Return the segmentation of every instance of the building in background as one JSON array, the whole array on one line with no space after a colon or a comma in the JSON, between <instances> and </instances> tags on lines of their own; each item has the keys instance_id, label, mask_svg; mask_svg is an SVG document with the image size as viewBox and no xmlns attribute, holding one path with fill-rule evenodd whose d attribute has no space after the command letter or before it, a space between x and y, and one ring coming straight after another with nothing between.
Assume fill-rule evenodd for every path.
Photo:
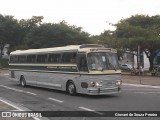
<instances>
[{"instance_id":1,"label":"building in background","mask_svg":"<svg viewBox=\"0 0 160 120\"><path fill-rule=\"evenodd\" d=\"M122 66L123 65L128 64L135 68L137 68L138 64L137 66L137 57L136 53L125 52L122 58L119 62ZM145 52L141 52L140 59L140 64L144 69L145 70L149 70L150 65L149 60L146 55Z\"/></svg>"}]
</instances>

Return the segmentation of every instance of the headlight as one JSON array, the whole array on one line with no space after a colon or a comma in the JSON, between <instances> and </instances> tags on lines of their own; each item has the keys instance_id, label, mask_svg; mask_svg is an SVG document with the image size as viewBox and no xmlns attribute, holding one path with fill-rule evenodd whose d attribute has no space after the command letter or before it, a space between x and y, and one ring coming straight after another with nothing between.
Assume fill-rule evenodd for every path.
<instances>
[{"instance_id":1,"label":"headlight","mask_svg":"<svg viewBox=\"0 0 160 120\"><path fill-rule=\"evenodd\" d=\"M116 80L116 85L121 85L122 83L122 81L120 80Z\"/></svg>"},{"instance_id":2,"label":"headlight","mask_svg":"<svg viewBox=\"0 0 160 120\"><path fill-rule=\"evenodd\" d=\"M95 87L95 82L90 82L90 86L93 87Z\"/></svg>"},{"instance_id":3,"label":"headlight","mask_svg":"<svg viewBox=\"0 0 160 120\"><path fill-rule=\"evenodd\" d=\"M102 87L102 81L98 81L97 83L96 81L96 87Z\"/></svg>"},{"instance_id":4,"label":"headlight","mask_svg":"<svg viewBox=\"0 0 160 120\"><path fill-rule=\"evenodd\" d=\"M102 87L102 81L96 81L94 82L90 82L90 86L93 87Z\"/></svg>"}]
</instances>

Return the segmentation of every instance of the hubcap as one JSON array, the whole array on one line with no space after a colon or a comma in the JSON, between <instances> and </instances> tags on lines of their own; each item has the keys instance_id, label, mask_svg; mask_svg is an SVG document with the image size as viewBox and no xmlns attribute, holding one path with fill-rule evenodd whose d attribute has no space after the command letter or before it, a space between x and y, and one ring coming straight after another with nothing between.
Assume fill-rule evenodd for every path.
<instances>
[{"instance_id":1,"label":"hubcap","mask_svg":"<svg viewBox=\"0 0 160 120\"><path fill-rule=\"evenodd\" d=\"M24 85L24 81L22 79L21 84L23 87Z\"/></svg>"},{"instance_id":2,"label":"hubcap","mask_svg":"<svg viewBox=\"0 0 160 120\"><path fill-rule=\"evenodd\" d=\"M21 79L21 86L23 86L24 88L25 84L25 78L23 76Z\"/></svg>"},{"instance_id":3,"label":"hubcap","mask_svg":"<svg viewBox=\"0 0 160 120\"><path fill-rule=\"evenodd\" d=\"M74 89L75 89L73 84L70 84L68 89L69 91L69 93L73 94L74 93Z\"/></svg>"}]
</instances>

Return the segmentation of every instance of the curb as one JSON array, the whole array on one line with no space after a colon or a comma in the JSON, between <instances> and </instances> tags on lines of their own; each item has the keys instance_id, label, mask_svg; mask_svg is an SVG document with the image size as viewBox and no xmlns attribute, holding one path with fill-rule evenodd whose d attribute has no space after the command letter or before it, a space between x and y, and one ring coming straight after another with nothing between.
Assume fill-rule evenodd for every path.
<instances>
[{"instance_id":1,"label":"curb","mask_svg":"<svg viewBox=\"0 0 160 120\"><path fill-rule=\"evenodd\" d=\"M0 68L0 70L9 70L9 68Z\"/></svg>"},{"instance_id":2,"label":"curb","mask_svg":"<svg viewBox=\"0 0 160 120\"><path fill-rule=\"evenodd\" d=\"M160 86L156 86L148 85L134 84L122 83L122 85L125 85L137 87L143 87L156 88L160 88Z\"/></svg>"}]
</instances>

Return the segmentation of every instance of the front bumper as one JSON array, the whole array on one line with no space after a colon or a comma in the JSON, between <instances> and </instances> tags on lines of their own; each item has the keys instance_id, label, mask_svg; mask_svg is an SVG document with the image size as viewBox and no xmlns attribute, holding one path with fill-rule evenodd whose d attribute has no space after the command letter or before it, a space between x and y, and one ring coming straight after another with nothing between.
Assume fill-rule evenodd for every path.
<instances>
[{"instance_id":1,"label":"front bumper","mask_svg":"<svg viewBox=\"0 0 160 120\"><path fill-rule=\"evenodd\" d=\"M115 93L119 93L121 89L120 87L115 87L113 88L87 88L87 94L90 95L102 95Z\"/></svg>"}]
</instances>

